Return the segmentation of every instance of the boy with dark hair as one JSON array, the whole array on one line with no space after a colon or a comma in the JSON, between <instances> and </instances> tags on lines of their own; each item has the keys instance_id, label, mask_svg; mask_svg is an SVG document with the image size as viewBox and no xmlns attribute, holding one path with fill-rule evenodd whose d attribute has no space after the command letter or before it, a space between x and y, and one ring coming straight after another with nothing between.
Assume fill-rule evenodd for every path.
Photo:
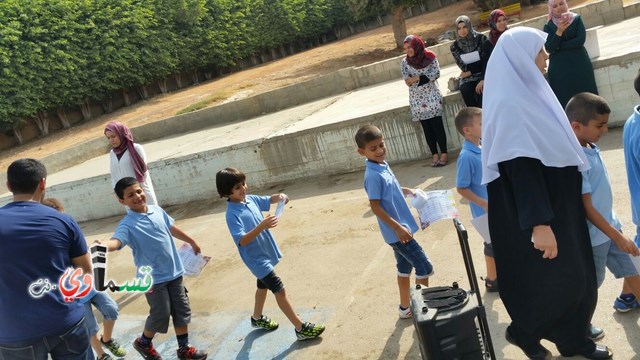
<instances>
[{"instance_id":1,"label":"boy with dark hair","mask_svg":"<svg viewBox=\"0 0 640 360\"><path fill-rule=\"evenodd\" d=\"M433 266L422 248L414 238L414 234L419 229L406 201L404 196L416 194L414 190L401 187L385 159L386 149L382 132L376 127L372 125L364 125L357 131L355 138L358 153L366 158L366 166L364 180L364 186L368 196L372 212L376 215L383 238L393 249L396 258L397 280L400 298L398 313L400 318L411 318L410 303L410 274L415 267L416 284L428 286L429 277L434 274Z\"/></svg>"},{"instance_id":2,"label":"boy with dark hair","mask_svg":"<svg viewBox=\"0 0 640 360\"><path fill-rule=\"evenodd\" d=\"M633 112L624 125L623 134L623 145L628 184L630 192L630 198L632 213L632 220L636 227L636 233L634 241L637 246L640 246L640 146L640 105L634 107ZM614 301L614 308L620 312L626 312L636 308L640 307L636 296L625 281L621 295ZM634 88L637 94L640 95L640 69L634 81Z\"/></svg>"},{"instance_id":3,"label":"boy with dark hair","mask_svg":"<svg viewBox=\"0 0 640 360\"><path fill-rule=\"evenodd\" d=\"M454 121L457 131L465 138L457 162L456 185L457 192L463 197L469 201L472 215L474 219L486 214L487 208L487 192L486 185L481 184L482 178L482 167L481 150L480 146L482 130L482 109L475 107L467 107L460 110L456 115ZM484 251L487 275L484 279L487 292L499 292L497 274L492 245L485 238L484 245Z\"/></svg>"},{"instance_id":4,"label":"boy with dark hair","mask_svg":"<svg viewBox=\"0 0 640 360\"><path fill-rule=\"evenodd\" d=\"M120 203L128 207L127 214L121 221L111 239L103 242L109 251L119 250L128 245L132 249L134 261L137 268L148 266L152 268L153 287L145 295L150 307L142 335L134 341L133 346L145 359L162 359L153 346L152 340L156 333L167 333L170 315L172 319L178 344L177 355L178 359L205 360L208 354L197 349L189 343L188 328L191 318L191 309L183 282L184 269L173 239L175 237L190 244L196 254L201 251L196 242L174 224L174 220L158 205L147 205L146 196L138 181L131 177L125 177L117 182L114 190Z\"/></svg>"},{"instance_id":5,"label":"boy with dark hair","mask_svg":"<svg viewBox=\"0 0 640 360\"><path fill-rule=\"evenodd\" d=\"M616 278L624 278L624 283L630 287L633 292L640 295L640 277L628 254L636 256L640 255L638 248L629 238L622 234L621 229L622 225L618 219L613 209L613 197L610 183L606 167L601 156L599 147L595 144L603 134L607 132L610 109L604 98L590 93L582 92L571 98L566 107L565 111L575 134L584 151L590 165L590 169L582 172L583 181L582 186L583 202L587 218L596 271L596 279L598 288L603 283L605 275L605 268L609 269ZM602 338L605 332L591 325L590 330L590 337L595 340Z\"/></svg>"},{"instance_id":6,"label":"boy with dark hair","mask_svg":"<svg viewBox=\"0 0 640 360\"><path fill-rule=\"evenodd\" d=\"M288 197L284 194L274 194L270 196L260 196L247 194L246 175L235 168L226 168L216 173L216 187L220 196L227 199L226 221L232 237L238 248L242 260L257 279L257 289L255 295L254 310L250 320L252 327L272 331L278 328L279 324L262 313L268 289L274 294L279 307L294 326L297 340L311 339L320 336L325 329L325 325L318 325L302 321L295 312L287 297L284 285L274 270L282 255L269 229L277 226L278 218L270 214L263 218L262 211L269 211L270 205L283 201L288 202Z\"/></svg>"}]
</instances>

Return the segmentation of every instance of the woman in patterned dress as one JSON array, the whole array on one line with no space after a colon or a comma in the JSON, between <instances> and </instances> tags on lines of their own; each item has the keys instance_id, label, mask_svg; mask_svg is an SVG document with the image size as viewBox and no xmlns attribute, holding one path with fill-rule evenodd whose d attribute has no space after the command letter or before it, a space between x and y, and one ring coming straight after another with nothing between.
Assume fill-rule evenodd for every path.
<instances>
[{"instance_id":1,"label":"woman in patterned dress","mask_svg":"<svg viewBox=\"0 0 640 360\"><path fill-rule=\"evenodd\" d=\"M426 48L421 38L416 35L408 35L404 41L404 50L407 56L401 60L401 69L404 81L409 88L409 101L413 121L420 121L428 145L433 156L432 168L447 165L447 141L442 116L442 96L436 80L440 77L440 68L435 54Z\"/></svg>"}]
</instances>

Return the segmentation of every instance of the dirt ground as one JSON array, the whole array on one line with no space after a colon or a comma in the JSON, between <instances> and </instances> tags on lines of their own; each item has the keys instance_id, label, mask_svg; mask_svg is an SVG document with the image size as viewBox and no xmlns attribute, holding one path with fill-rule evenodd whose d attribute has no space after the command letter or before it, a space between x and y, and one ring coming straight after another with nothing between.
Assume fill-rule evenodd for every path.
<instances>
[{"instance_id":1,"label":"dirt ground","mask_svg":"<svg viewBox=\"0 0 640 360\"><path fill-rule=\"evenodd\" d=\"M13 160L24 157L41 158L54 152L63 150L80 143L103 136L104 125L109 121L116 120L134 127L160 120L172 116L178 111L205 98L209 95L222 92L230 94L227 101L253 95L329 73L350 66L360 66L399 55L403 52L395 48L391 27L386 26L369 31L279 60L274 61L192 87L155 97L147 101L143 101L71 128L54 133L47 137L0 152L0 168L6 168ZM453 22L459 14L468 14L475 23L479 23L479 12L470 0L465 0L447 6L436 11L407 19L407 33L416 33L424 37L435 38L453 28ZM521 18L527 19L545 14L547 10L546 4L523 8ZM596 0L569 0L571 7L591 2Z\"/></svg>"}]
</instances>

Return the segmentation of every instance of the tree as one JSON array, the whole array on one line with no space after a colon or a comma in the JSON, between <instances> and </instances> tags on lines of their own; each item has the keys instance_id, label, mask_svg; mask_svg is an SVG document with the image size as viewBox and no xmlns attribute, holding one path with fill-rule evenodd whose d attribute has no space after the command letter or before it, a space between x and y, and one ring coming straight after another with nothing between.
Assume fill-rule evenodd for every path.
<instances>
[{"instance_id":1,"label":"tree","mask_svg":"<svg viewBox=\"0 0 640 360\"><path fill-rule=\"evenodd\" d=\"M347 4L357 20L359 20L368 18L382 14L390 13L392 16L392 28L397 47L402 49L403 45L403 41L407 34L404 13L405 8L421 3L419 0L346 0Z\"/></svg>"}]
</instances>

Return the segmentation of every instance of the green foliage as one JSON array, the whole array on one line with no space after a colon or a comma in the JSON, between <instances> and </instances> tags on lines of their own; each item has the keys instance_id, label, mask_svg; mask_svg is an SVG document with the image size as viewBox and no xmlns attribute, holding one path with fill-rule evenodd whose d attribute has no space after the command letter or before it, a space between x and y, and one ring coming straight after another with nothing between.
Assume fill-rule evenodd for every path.
<instances>
[{"instance_id":1,"label":"green foliage","mask_svg":"<svg viewBox=\"0 0 640 360\"><path fill-rule=\"evenodd\" d=\"M234 65L236 61L260 54L264 50L275 49L288 44L302 44L315 41L334 27L354 22L345 0L29 0L1 0L0 5L0 109L0 131L11 130L40 113L107 98L115 91L143 86L182 72L194 72L198 69L222 69Z\"/></svg>"}]
</instances>

